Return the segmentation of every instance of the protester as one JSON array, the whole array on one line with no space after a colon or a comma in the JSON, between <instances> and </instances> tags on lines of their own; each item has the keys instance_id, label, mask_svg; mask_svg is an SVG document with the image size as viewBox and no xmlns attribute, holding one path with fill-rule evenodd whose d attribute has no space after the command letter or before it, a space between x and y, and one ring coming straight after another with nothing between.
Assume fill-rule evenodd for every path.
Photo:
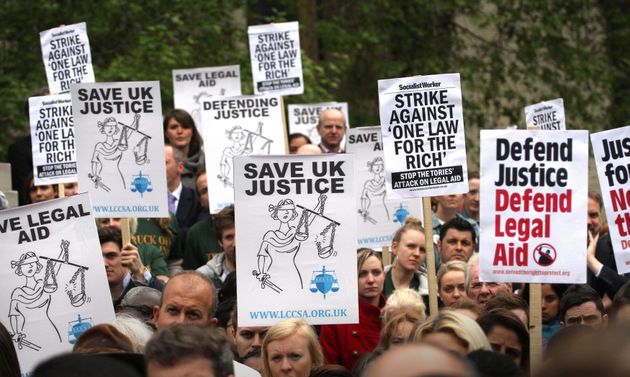
<instances>
[{"instance_id":1,"label":"protester","mask_svg":"<svg viewBox=\"0 0 630 377\"><path fill-rule=\"evenodd\" d=\"M592 327L596 329L601 329L606 327L608 318L605 313L602 301L596 291L587 285L573 285L567 289L560 302L560 309L561 327L568 327L580 324Z\"/></svg>"},{"instance_id":2,"label":"protester","mask_svg":"<svg viewBox=\"0 0 630 377\"><path fill-rule=\"evenodd\" d=\"M295 154L300 155L306 155L321 154L323 153L321 149L316 145L312 144L305 144L300 147Z\"/></svg>"},{"instance_id":3,"label":"protester","mask_svg":"<svg viewBox=\"0 0 630 377\"><path fill-rule=\"evenodd\" d=\"M7 377L21 377L21 371L12 336L7 330L5 326L0 321L0 376Z\"/></svg>"},{"instance_id":4,"label":"protester","mask_svg":"<svg viewBox=\"0 0 630 377\"><path fill-rule=\"evenodd\" d=\"M117 315L129 315L141 321L152 328L156 327L153 321L153 308L160 303L161 297L162 296L161 292L153 288L141 286L130 289L116 308Z\"/></svg>"},{"instance_id":5,"label":"protester","mask_svg":"<svg viewBox=\"0 0 630 377\"><path fill-rule=\"evenodd\" d=\"M426 318L426 306L419 292L410 288L402 288L394 291L392 295L387 299L386 303L381 312L382 324L384 324L389 321L393 317L402 313L412 312L420 315L423 322Z\"/></svg>"},{"instance_id":6,"label":"protester","mask_svg":"<svg viewBox=\"0 0 630 377\"><path fill-rule=\"evenodd\" d=\"M159 331L147 345L145 355L148 377L194 376L203 377L227 377L235 375L232 357L224 332L207 326L201 326L190 324L177 324L166 329Z\"/></svg>"},{"instance_id":7,"label":"protester","mask_svg":"<svg viewBox=\"0 0 630 377\"><path fill-rule=\"evenodd\" d=\"M396 314L384 323L380 336L379 348L386 351L393 347L398 346L407 342L412 330L417 323L420 323L426 319L425 315L414 311L410 311Z\"/></svg>"},{"instance_id":8,"label":"protester","mask_svg":"<svg viewBox=\"0 0 630 377\"><path fill-rule=\"evenodd\" d=\"M289 154L296 154L299 148L304 145L308 144L312 144L311 140L306 135L299 133L291 133L288 138L289 146Z\"/></svg>"},{"instance_id":9,"label":"protester","mask_svg":"<svg viewBox=\"0 0 630 377\"><path fill-rule=\"evenodd\" d=\"M79 193L78 188L78 183L76 182L68 182L70 183L65 183L63 184L64 188L64 196L67 197L73 196Z\"/></svg>"},{"instance_id":10,"label":"protester","mask_svg":"<svg viewBox=\"0 0 630 377\"><path fill-rule=\"evenodd\" d=\"M463 298L467 298L465 279L466 263L458 260L452 260L441 265L437 273L438 295L443 305L449 307L451 306Z\"/></svg>"},{"instance_id":11,"label":"protester","mask_svg":"<svg viewBox=\"0 0 630 377\"><path fill-rule=\"evenodd\" d=\"M332 364L334 365L323 365L319 367L314 368L311 372L310 377L353 377L352 373L342 366Z\"/></svg>"},{"instance_id":12,"label":"protester","mask_svg":"<svg viewBox=\"0 0 630 377\"><path fill-rule=\"evenodd\" d=\"M91 327L81 334L73 346L72 352L86 354L109 353L131 353L135 352L134 346L130 338L122 333L114 325L103 323Z\"/></svg>"},{"instance_id":13,"label":"protester","mask_svg":"<svg viewBox=\"0 0 630 377\"><path fill-rule=\"evenodd\" d=\"M474 220L464 218L459 212L462 207L464 202L463 198L463 194L454 194L450 195L436 196L436 208L434 212L432 212L432 218L434 243L437 243L437 240L440 235L440 231L443 224L452 219L459 217L470 223L475 230L475 239L478 239L479 232L478 225Z\"/></svg>"},{"instance_id":14,"label":"protester","mask_svg":"<svg viewBox=\"0 0 630 377\"><path fill-rule=\"evenodd\" d=\"M516 365L517 365L526 373L529 369L529 334L527 329L520 319L510 311L502 308L498 308L485 312L477 321L486 335L491 346L494 351L505 355L511 357Z\"/></svg>"},{"instance_id":15,"label":"protester","mask_svg":"<svg viewBox=\"0 0 630 377\"><path fill-rule=\"evenodd\" d=\"M113 376L120 377L139 377L143 375L135 368L128 363L118 360L111 356L74 354L61 354L48 359L36 366L30 376L35 377L83 376L98 377L109 377Z\"/></svg>"},{"instance_id":16,"label":"protester","mask_svg":"<svg viewBox=\"0 0 630 377\"><path fill-rule=\"evenodd\" d=\"M128 337L131 342L133 351L140 354L144 353L144 350L146 345L153 335L153 329L148 326L141 320L128 314L118 313L112 324L119 332Z\"/></svg>"},{"instance_id":17,"label":"protester","mask_svg":"<svg viewBox=\"0 0 630 377\"><path fill-rule=\"evenodd\" d=\"M622 286L614 297L613 302L609 310L609 314L611 322L617 324L630 324L630 281Z\"/></svg>"},{"instance_id":18,"label":"protester","mask_svg":"<svg viewBox=\"0 0 630 377\"><path fill-rule=\"evenodd\" d=\"M601 212L603 205L602 197L599 193L593 192L588 192L587 217L587 235L590 234L594 236L602 234L600 233L603 229L602 223Z\"/></svg>"},{"instance_id":19,"label":"protester","mask_svg":"<svg viewBox=\"0 0 630 377\"><path fill-rule=\"evenodd\" d=\"M320 113L320 117L317 126L317 131L321 140L319 147L323 153L344 153L341 143L346 133L346 122L344 114L340 111L336 109L326 109Z\"/></svg>"},{"instance_id":20,"label":"protester","mask_svg":"<svg viewBox=\"0 0 630 377\"><path fill-rule=\"evenodd\" d=\"M428 284L426 268L422 267L426 257L424 230L420 220L413 218L407 218L404 225L395 232L391 245L392 254L396 257L393 264L385 267L385 277L383 293L386 297L390 296L396 289L403 288L411 288L417 290L423 295L428 295Z\"/></svg>"},{"instance_id":21,"label":"protester","mask_svg":"<svg viewBox=\"0 0 630 377\"><path fill-rule=\"evenodd\" d=\"M320 339L324 354L326 364L339 364L350 370L362 355L373 350L378 344L381 330L380 313L385 304L385 298L382 293L385 276L381 259L373 249L362 248L358 250L357 259L359 306L359 324L349 324L327 325L321 326Z\"/></svg>"},{"instance_id":22,"label":"protester","mask_svg":"<svg viewBox=\"0 0 630 377\"><path fill-rule=\"evenodd\" d=\"M512 294L499 294L488 301L485 308L486 311L490 311L494 309L504 309L508 310L518 318L523 324L525 328L529 328L529 306L526 300L519 296Z\"/></svg>"},{"instance_id":23,"label":"protester","mask_svg":"<svg viewBox=\"0 0 630 377\"><path fill-rule=\"evenodd\" d=\"M169 217L161 218L137 218L137 227L132 238L133 243L141 247L140 245L149 245L158 248L165 258L167 263L169 276L182 270L183 256L183 244L185 241L179 235L179 230L176 217L170 214Z\"/></svg>"},{"instance_id":24,"label":"protester","mask_svg":"<svg viewBox=\"0 0 630 377\"><path fill-rule=\"evenodd\" d=\"M417 324L411 332L409 340L415 343L426 343L443 348L455 354L465 356L469 353L478 349L491 350L491 347L487 339L482 330L475 321L464 315L451 310L443 310L436 316L421 324Z\"/></svg>"},{"instance_id":25,"label":"protester","mask_svg":"<svg viewBox=\"0 0 630 377\"><path fill-rule=\"evenodd\" d=\"M239 362L248 366L262 373L261 356L261 349L263 340L269 329L269 326L249 327L238 327L237 305L233 307L231 318L231 322L228 331L234 339L234 345L236 350L235 355L235 359Z\"/></svg>"},{"instance_id":26,"label":"protester","mask_svg":"<svg viewBox=\"0 0 630 377\"><path fill-rule=\"evenodd\" d=\"M49 200L54 199L58 197L58 185L41 185L35 186L32 172L26 179L24 183L24 191L28 193L27 200L27 204L38 203Z\"/></svg>"},{"instance_id":27,"label":"protester","mask_svg":"<svg viewBox=\"0 0 630 377\"><path fill-rule=\"evenodd\" d=\"M262 348L262 368L264 377L282 377L286 376L301 377L308 377L313 369L321 366L323 361L322 349L318 341L316 334L310 325L303 320L282 320L269 329L263 341Z\"/></svg>"},{"instance_id":28,"label":"protester","mask_svg":"<svg viewBox=\"0 0 630 377\"><path fill-rule=\"evenodd\" d=\"M221 287L221 284L229 273L235 271L236 265L235 225L234 212L234 206L232 205L222 209L214 218L215 229L219 244L224 251L216 255L205 264L196 270L212 281L217 289Z\"/></svg>"},{"instance_id":29,"label":"protester","mask_svg":"<svg viewBox=\"0 0 630 377\"><path fill-rule=\"evenodd\" d=\"M473 254L477 243L477 239L474 226L468 221L460 217L455 217L445 222L440 228L437 246L439 252L441 263L446 263L450 261L457 260L467 262Z\"/></svg>"},{"instance_id":30,"label":"protester","mask_svg":"<svg viewBox=\"0 0 630 377\"><path fill-rule=\"evenodd\" d=\"M460 212L462 216L468 219L474 220L478 225L480 221L479 213L480 215L480 177L479 172L473 171L468 173L468 178L469 192L464 195L464 201L463 210Z\"/></svg>"},{"instance_id":31,"label":"protester","mask_svg":"<svg viewBox=\"0 0 630 377\"><path fill-rule=\"evenodd\" d=\"M199 169L203 168L205 163L204 155L202 147L203 141L192 118L189 113L181 109L174 109L164 114L163 128L165 141L182 152L184 159L184 168L181 174L181 178L183 185L190 188L194 188L194 179Z\"/></svg>"},{"instance_id":32,"label":"protester","mask_svg":"<svg viewBox=\"0 0 630 377\"><path fill-rule=\"evenodd\" d=\"M467 296L475 301L483 308L485 308L486 303L493 297L501 293L512 293L512 288L511 283L487 282L481 282L479 278L479 256L476 254L471 257L467 263L466 278L466 284Z\"/></svg>"},{"instance_id":33,"label":"protester","mask_svg":"<svg viewBox=\"0 0 630 377\"><path fill-rule=\"evenodd\" d=\"M525 375L521 369L515 364L513 359L503 354L495 352L483 350L476 350L467 355L467 359L471 361L477 371L477 377L525 377Z\"/></svg>"},{"instance_id":34,"label":"protester","mask_svg":"<svg viewBox=\"0 0 630 377\"><path fill-rule=\"evenodd\" d=\"M456 302L449 308L452 310L459 313L464 315L476 321L481 314L483 314L484 310L477 302L471 299L467 298L462 298Z\"/></svg>"}]
</instances>

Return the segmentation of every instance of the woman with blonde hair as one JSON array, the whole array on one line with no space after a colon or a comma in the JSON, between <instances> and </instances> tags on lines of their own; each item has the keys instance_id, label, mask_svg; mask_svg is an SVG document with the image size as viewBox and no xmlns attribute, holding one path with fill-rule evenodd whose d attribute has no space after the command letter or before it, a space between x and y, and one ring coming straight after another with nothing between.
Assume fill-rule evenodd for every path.
<instances>
[{"instance_id":1,"label":"woman with blonde hair","mask_svg":"<svg viewBox=\"0 0 630 377\"><path fill-rule=\"evenodd\" d=\"M387 322L384 323L380 336L379 348L384 351L385 351L393 347L407 342L410 334L416 324L421 322L426 318L423 312L411 311L398 313L390 317Z\"/></svg>"},{"instance_id":2,"label":"woman with blonde hair","mask_svg":"<svg viewBox=\"0 0 630 377\"><path fill-rule=\"evenodd\" d=\"M388 299L381 313L382 323L385 324L394 316L401 313L412 312L416 313L420 316L420 320L422 321L426 320L426 306L421 295L418 291L409 288L397 289Z\"/></svg>"},{"instance_id":3,"label":"woman with blonde hair","mask_svg":"<svg viewBox=\"0 0 630 377\"><path fill-rule=\"evenodd\" d=\"M312 327L305 320L292 319L280 321L269 329L262 343L262 373L263 377L279 377L285 375L290 374L296 377L308 377L313 369L323 365L323 353L316 334Z\"/></svg>"},{"instance_id":4,"label":"woman with blonde hair","mask_svg":"<svg viewBox=\"0 0 630 377\"><path fill-rule=\"evenodd\" d=\"M465 280L466 266L465 262L457 260L453 260L441 265L437 273L438 295L444 305L450 307L461 299L467 297Z\"/></svg>"},{"instance_id":5,"label":"woman with blonde hair","mask_svg":"<svg viewBox=\"0 0 630 377\"><path fill-rule=\"evenodd\" d=\"M482 349L490 351L492 350L487 338L480 326L472 319L464 315L451 310L443 310L436 316L421 324L416 325L412 331L409 340L412 342L433 344L464 356L473 351Z\"/></svg>"}]
</instances>

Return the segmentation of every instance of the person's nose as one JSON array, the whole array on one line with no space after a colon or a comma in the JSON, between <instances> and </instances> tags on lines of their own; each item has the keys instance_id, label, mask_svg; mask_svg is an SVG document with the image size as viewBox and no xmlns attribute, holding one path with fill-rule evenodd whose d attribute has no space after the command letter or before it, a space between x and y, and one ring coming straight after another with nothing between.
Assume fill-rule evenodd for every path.
<instances>
[{"instance_id":1,"label":"person's nose","mask_svg":"<svg viewBox=\"0 0 630 377\"><path fill-rule=\"evenodd\" d=\"M453 297L457 299L461 297L462 297L462 292L457 288L455 288L453 292Z\"/></svg>"},{"instance_id":2,"label":"person's nose","mask_svg":"<svg viewBox=\"0 0 630 377\"><path fill-rule=\"evenodd\" d=\"M291 371L292 368L288 358L284 357L281 365L281 369L284 373L285 372Z\"/></svg>"},{"instance_id":3,"label":"person's nose","mask_svg":"<svg viewBox=\"0 0 630 377\"><path fill-rule=\"evenodd\" d=\"M261 348L262 344L262 337L260 334L256 334L254 337L253 344L252 342L252 347L257 348Z\"/></svg>"},{"instance_id":4,"label":"person's nose","mask_svg":"<svg viewBox=\"0 0 630 377\"><path fill-rule=\"evenodd\" d=\"M483 282L481 288L480 293L486 294L490 294L491 292L487 284Z\"/></svg>"}]
</instances>

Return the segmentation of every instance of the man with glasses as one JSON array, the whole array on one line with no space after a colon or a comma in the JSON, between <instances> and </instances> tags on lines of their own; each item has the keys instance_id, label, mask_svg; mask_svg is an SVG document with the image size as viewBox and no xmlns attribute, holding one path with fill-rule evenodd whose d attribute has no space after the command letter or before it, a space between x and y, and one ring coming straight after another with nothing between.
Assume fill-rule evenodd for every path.
<instances>
[{"instance_id":1,"label":"man with glasses","mask_svg":"<svg viewBox=\"0 0 630 377\"><path fill-rule=\"evenodd\" d=\"M140 286L130 289L128 293L123 298L120 304L116 308L116 313L129 315L143 322L149 326L155 329L155 325L153 322L153 308L160 305L161 292L153 288Z\"/></svg>"},{"instance_id":2,"label":"man with glasses","mask_svg":"<svg viewBox=\"0 0 630 377\"><path fill-rule=\"evenodd\" d=\"M468 260L466 272L466 280L467 294L468 298L475 300L484 310L488 301L492 298L500 294L512 294L512 288L511 283L489 282L481 282L479 278L479 255L475 254Z\"/></svg>"},{"instance_id":3,"label":"man with glasses","mask_svg":"<svg viewBox=\"0 0 630 377\"><path fill-rule=\"evenodd\" d=\"M320 135L321 140L319 147L323 153L344 153L341 143L345 135L346 129L346 121L343 113L336 109L327 109L321 112L319 121L317 127L318 134Z\"/></svg>"}]
</instances>

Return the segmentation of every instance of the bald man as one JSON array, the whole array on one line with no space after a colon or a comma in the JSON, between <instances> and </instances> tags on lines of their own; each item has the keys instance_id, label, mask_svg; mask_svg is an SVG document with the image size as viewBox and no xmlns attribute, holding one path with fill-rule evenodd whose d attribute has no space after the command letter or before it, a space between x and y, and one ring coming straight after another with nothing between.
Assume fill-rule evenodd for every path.
<instances>
[{"instance_id":1,"label":"bald man","mask_svg":"<svg viewBox=\"0 0 630 377\"><path fill-rule=\"evenodd\" d=\"M341 143L345 135L346 129L346 122L344 114L340 111L336 109L327 109L321 112L319 121L317 127L317 131L321 139L319 146L323 153L345 153L341 146Z\"/></svg>"},{"instance_id":2,"label":"bald man","mask_svg":"<svg viewBox=\"0 0 630 377\"><path fill-rule=\"evenodd\" d=\"M188 323L202 325L210 324L217 320L214 317L214 312L216 308L215 301L215 290L212 282L202 274L192 271L187 271L175 275L169 280L164 289L161 301L159 306L155 306L153 312L153 319L155 324L158 329L169 327L175 324L182 323Z\"/></svg>"},{"instance_id":3,"label":"bald man","mask_svg":"<svg viewBox=\"0 0 630 377\"><path fill-rule=\"evenodd\" d=\"M463 360L451 353L440 348L426 344L406 344L394 348L384 354L373 362L368 368L366 377L388 377L392 376L403 377L443 376L456 377L473 377L474 374L470 368L466 366Z\"/></svg>"}]
</instances>

